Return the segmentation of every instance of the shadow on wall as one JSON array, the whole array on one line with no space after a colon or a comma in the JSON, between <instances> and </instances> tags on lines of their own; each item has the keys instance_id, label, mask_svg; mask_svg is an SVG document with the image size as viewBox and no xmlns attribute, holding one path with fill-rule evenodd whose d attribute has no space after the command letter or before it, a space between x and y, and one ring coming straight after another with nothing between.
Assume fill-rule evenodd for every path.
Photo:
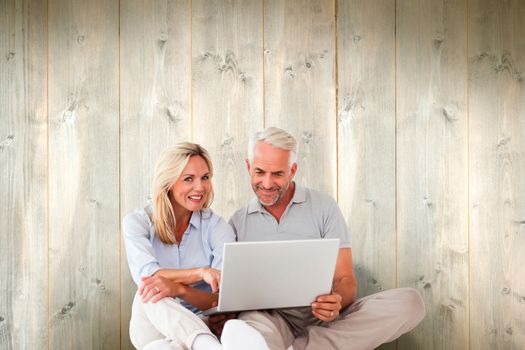
<instances>
[{"instance_id":1,"label":"shadow on wall","mask_svg":"<svg viewBox=\"0 0 525 350\"><path fill-rule=\"evenodd\" d=\"M384 287L379 280L375 277L369 269L363 265L359 264L354 264L353 267L354 273L357 279L358 285L357 298L361 298L366 296L372 294L393 288L396 286L388 287Z\"/></svg>"},{"instance_id":2,"label":"shadow on wall","mask_svg":"<svg viewBox=\"0 0 525 350\"><path fill-rule=\"evenodd\" d=\"M360 264L354 264L353 269L358 282L358 290L356 298L360 298L386 290L396 288L395 286L383 286L381 282L373 274L368 268ZM411 337L409 332L401 337L403 340L403 349L419 349L418 343L415 338ZM396 341L392 341L392 342L381 345L375 350L397 350Z\"/></svg>"}]
</instances>

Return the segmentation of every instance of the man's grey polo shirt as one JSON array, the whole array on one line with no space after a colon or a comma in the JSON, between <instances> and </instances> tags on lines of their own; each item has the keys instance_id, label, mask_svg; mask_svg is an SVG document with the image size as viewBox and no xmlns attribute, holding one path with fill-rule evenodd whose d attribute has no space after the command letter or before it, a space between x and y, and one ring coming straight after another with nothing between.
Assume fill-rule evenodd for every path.
<instances>
[{"instance_id":1,"label":"man's grey polo shirt","mask_svg":"<svg viewBox=\"0 0 525 350\"><path fill-rule=\"evenodd\" d=\"M340 248L351 248L350 235L341 212L334 199L322 193L296 184L294 194L279 222L264 208L256 197L251 200L248 205L238 210L229 221L237 236L237 241L297 240L302 239L337 238L341 239Z\"/></svg>"}]
</instances>

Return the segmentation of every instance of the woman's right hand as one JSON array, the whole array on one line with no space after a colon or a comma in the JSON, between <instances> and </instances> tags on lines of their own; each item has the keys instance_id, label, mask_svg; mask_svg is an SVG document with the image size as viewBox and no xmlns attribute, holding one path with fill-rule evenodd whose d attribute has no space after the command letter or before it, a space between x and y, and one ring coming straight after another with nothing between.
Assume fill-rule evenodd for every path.
<instances>
[{"instance_id":1,"label":"woman's right hand","mask_svg":"<svg viewBox=\"0 0 525 350\"><path fill-rule=\"evenodd\" d=\"M211 286L212 292L213 293L217 293L219 290L220 283L221 273L219 270L211 268L201 268L200 271L200 275L202 280Z\"/></svg>"},{"instance_id":2,"label":"woman's right hand","mask_svg":"<svg viewBox=\"0 0 525 350\"><path fill-rule=\"evenodd\" d=\"M143 302L149 302L150 300L154 303L160 300L165 297L177 297L183 294L185 287L181 284L170 280L164 277L154 275L149 277L142 277L142 284L139 289L139 295L141 295Z\"/></svg>"}]
</instances>

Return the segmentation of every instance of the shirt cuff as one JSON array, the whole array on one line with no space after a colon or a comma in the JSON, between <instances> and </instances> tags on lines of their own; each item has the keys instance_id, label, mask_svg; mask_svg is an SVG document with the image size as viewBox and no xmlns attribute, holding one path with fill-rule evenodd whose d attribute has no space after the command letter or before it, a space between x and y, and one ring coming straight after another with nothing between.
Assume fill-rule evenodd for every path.
<instances>
[{"instance_id":1,"label":"shirt cuff","mask_svg":"<svg viewBox=\"0 0 525 350\"><path fill-rule=\"evenodd\" d=\"M141 272L140 277L147 277L151 276L159 270L161 269L158 263L151 263L153 264L149 264L143 268Z\"/></svg>"},{"instance_id":2,"label":"shirt cuff","mask_svg":"<svg viewBox=\"0 0 525 350\"><path fill-rule=\"evenodd\" d=\"M341 241L340 244L339 248L352 248L352 246L351 242L345 242Z\"/></svg>"}]
</instances>

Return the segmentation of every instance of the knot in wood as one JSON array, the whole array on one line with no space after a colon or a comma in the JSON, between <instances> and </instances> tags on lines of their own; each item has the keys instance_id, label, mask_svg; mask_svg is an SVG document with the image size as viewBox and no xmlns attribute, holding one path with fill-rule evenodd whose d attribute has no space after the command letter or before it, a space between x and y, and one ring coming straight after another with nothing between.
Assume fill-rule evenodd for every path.
<instances>
[{"instance_id":1,"label":"knot in wood","mask_svg":"<svg viewBox=\"0 0 525 350\"><path fill-rule=\"evenodd\" d=\"M14 139L15 139L13 134L9 135L8 135L6 139L0 142L0 151L2 151L6 148L12 146L13 142L14 144Z\"/></svg>"},{"instance_id":2,"label":"knot in wood","mask_svg":"<svg viewBox=\"0 0 525 350\"><path fill-rule=\"evenodd\" d=\"M161 32L161 33L159 37L159 41L165 42L167 41L169 37L167 33L165 32Z\"/></svg>"},{"instance_id":3,"label":"knot in wood","mask_svg":"<svg viewBox=\"0 0 525 350\"><path fill-rule=\"evenodd\" d=\"M302 135L302 139L303 143L307 144L311 143L311 142L313 138L313 133L309 131L304 131Z\"/></svg>"}]
</instances>

